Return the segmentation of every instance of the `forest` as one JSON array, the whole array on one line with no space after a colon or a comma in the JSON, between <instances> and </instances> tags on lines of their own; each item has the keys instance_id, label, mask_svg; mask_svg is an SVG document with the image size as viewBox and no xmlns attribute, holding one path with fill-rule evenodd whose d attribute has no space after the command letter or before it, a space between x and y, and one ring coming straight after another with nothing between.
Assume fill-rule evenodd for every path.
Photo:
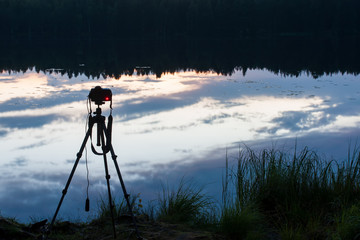
<instances>
[{"instance_id":1,"label":"forest","mask_svg":"<svg viewBox=\"0 0 360 240\"><path fill-rule=\"evenodd\" d=\"M136 38L153 39L190 37L203 38L235 38L247 36L312 35L327 35L331 36L346 35L355 35L360 33L360 0L354 0L75 0L0 0L0 27L1 39L24 39L28 40L47 39L100 39L109 38L132 39Z\"/></svg>"},{"instance_id":2,"label":"forest","mask_svg":"<svg viewBox=\"0 0 360 240\"><path fill-rule=\"evenodd\" d=\"M236 70L241 70L245 75L248 69L265 69L277 74L297 76L305 72L315 78L324 75L341 73L360 74L360 64L358 60L360 53L360 37L324 38L313 37L292 37L234 39L196 40L192 39L184 40L102 40L70 42L66 41L61 41L14 43L10 43L5 46L0 46L0 71L14 72L23 72L29 69L45 72L58 72L62 74L66 74L70 77L84 74L90 78L106 77L110 76L119 79L123 75L133 75L136 69L136 74L145 74L154 73L159 77L165 73L173 73L179 71L193 70L199 72L206 72L211 71L223 75L230 75Z\"/></svg>"}]
</instances>

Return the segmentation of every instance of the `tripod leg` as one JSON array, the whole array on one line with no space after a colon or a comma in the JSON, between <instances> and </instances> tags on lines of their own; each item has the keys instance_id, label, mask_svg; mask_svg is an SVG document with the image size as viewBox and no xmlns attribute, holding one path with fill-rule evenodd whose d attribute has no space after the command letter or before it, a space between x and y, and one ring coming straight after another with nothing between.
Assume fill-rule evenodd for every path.
<instances>
[{"instance_id":1,"label":"tripod leg","mask_svg":"<svg viewBox=\"0 0 360 240\"><path fill-rule=\"evenodd\" d=\"M62 196L58 204L57 208L53 217L50 225L48 231L49 234L51 230L56 219L58 213L63 201L66 194L69 186L78 164L80 159L82 155L82 153L86 145L86 143L91 133L92 128L94 123L93 122L90 117L88 132L87 130L87 132L85 136L79 151L77 154L77 157L73 167L66 184L65 187L62 192Z\"/></svg>"},{"instance_id":2,"label":"tripod leg","mask_svg":"<svg viewBox=\"0 0 360 240\"><path fill-rule=\"evenodd\" d=\"M130 195L127 193L125 185L116 159L117 157L114 152L112 145L110 145L110 149L112 158L114 163L119 180L123 191L124 196L126 200L129 211L135 228L136 234L138 239L141 239L136 222L132 209L129 198Z\"/></svg>"},{"instance_id":3,"label":"tripod leg","mask_svg":"<svg viewBox=\"0 0 360 240\"><path fill-rule=\"evenodd\" d=\"M129 198L130 195L127 193L125 185L116 159L117 159L117 157L115 153L111 142L108 142L107 147L109 148L116 170L118 176L123 192L132 220L135 228L137 238L139 239L143 239L142 238L139 233L135 218L133 213ZM111 139L111 133L109 133L106 129L105 123L103 123L103 129L107 139Z\"/></svg>"},{"instance_id":4,"label":"tripod leg","mask_svg":"<svg viewBox=\"0 0 360 240\"><path fill-rule=\"evenodd\" d=\"M114 239L116 239L116 233L114 216L113 211L114 206L112 200L111 192L110 187L110 177L108 169L107 159L106 154L106 150L105 141L103 133L101 133L101 140L103 152L103 156L104 162L105 172L107 184L108 194L109 201L109 205L112 222L113 231Z\"/></svg>"}]
</instances>

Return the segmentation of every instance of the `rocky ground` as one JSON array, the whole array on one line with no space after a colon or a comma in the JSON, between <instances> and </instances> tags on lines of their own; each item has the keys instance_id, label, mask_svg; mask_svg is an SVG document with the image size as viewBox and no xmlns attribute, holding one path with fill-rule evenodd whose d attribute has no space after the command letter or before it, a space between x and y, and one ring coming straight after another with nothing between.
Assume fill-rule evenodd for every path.
<instances>
[{"instance_id":1,"label":"rocky ground","mask_svg":"<svg viewBox=\"0 0 360 240\"><path fill-rule=\"evenodd\" d=\"M116 222L116 239L132 239L163 240L167 239L184 240L217 239L226 239L223 237L213 232L191 228L180 224L172 224L161 222L157 222L151 221L145 218L138 218L137 222L139 237L137 236L134 225L130 220L125 218ZM74 223L65 221L56 223L47 238L49 240L97 240L114 239L112 225L111 221L107 223L94 221L90 223ZM44 221L28 225L20 224L13 220L0 217L0 240L18 240L22 239L27 240L40 239L44 239L44 231L48 224Z\"/></svg>"}]
</instances>

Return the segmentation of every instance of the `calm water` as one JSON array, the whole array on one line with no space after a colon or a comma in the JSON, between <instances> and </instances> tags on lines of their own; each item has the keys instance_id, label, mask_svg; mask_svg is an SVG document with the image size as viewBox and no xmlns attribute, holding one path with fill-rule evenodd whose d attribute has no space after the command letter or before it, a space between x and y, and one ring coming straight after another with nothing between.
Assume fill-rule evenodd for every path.
<instances>
[{"instance_id":1,"label":"calm water","mask_svg":"<svg viewBox=\"0 0 360 240\"><path fill-rule=\"evenodd\" d=\"M205 191L216 198L221 196L221 180L225 164L225 155L227 150L231 160L235 159L237 149L245 144L255 149L276 146L290 152L296 141L300 147L306 145L328 158L346 159L348 146L355 143L360 133L360 77L349 74L335 74L314 78L303 72L297 77L287 77L265 70L248 70L245 75L240 70L227 77L213 73L198 73L191 71L181 71L174 74L162 74L160 79L153 74L124 76L117 80L110 77L93 79L82 75L69 78L67 74L30 70L23 72L0 72L0 150L2 155L0 162L0 215L15 217L25 222L33 218L52 217L86 131L87 108L86 101L90 89L98 85L112 89L113 95L113 144L128 191L146 200L155 199L163 181L171 186L184 176L200 185L205 185ZM88 143L87 152L89 167L91 212L88 216L83 210L86 197L86 176L85 153L81 160L59 214L60 218L75 220L93 216L96 212L96 200L105 196L105 184L103 160L92 153ZM110 161L111 185L115 196L121 198L122 194L113 165ZM104 116L109 115L109 105L102 106Z\"/></svg>"}]
</instances>

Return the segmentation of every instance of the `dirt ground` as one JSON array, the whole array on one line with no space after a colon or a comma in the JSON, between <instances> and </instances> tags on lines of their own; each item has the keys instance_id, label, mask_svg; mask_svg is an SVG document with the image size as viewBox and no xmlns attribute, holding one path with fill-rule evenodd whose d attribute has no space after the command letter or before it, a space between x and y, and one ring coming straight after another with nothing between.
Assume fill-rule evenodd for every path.
<instances>
[{"instance_id":1,"label":"dirt ground","mask_svg":"<svg viewBox=\"0 0 360 240\"><path fill-rule=\"evenodd\" d=\"M178 240L225 239L224 237L213 232L198 229L179 224L172 224L141 219L137 220L138 235L137 235L133 222L128 220L121 220L117 222L115 226L116 232L116 238L114 238L113 230L111 221L107 223L100 223L96 222L88 223L74 223L66 221L56 223L48 236L45 233L46 229L48 225L44 222L41 222L29 225L24 225L11 220L0 217L0 240L42 239L55 240L92 240L123 239L166 240L171 239Z\"/></svg>"}]
</instances>

